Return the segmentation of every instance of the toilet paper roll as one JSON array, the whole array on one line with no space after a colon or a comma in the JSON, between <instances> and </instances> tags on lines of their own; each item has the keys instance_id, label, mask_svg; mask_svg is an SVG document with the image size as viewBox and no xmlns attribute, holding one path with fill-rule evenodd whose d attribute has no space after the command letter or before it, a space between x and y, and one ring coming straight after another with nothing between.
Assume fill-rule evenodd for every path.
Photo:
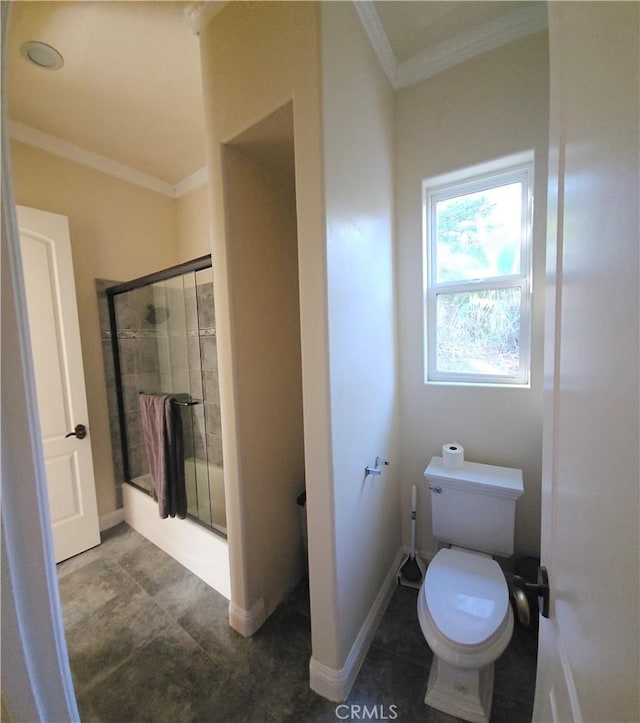
<instances>
[{"instance_id":1,"label":"toilet paper roll","mask_svg":"<svg viewBox=\"0 0 640 723\"><path fill-rule=\"evenodd\" d=\"M459 468L463 466L464 460L464 448L459 443L450 443L443 445L442 450L443 466L447 468Z\"/></svg>"}]
</instances>

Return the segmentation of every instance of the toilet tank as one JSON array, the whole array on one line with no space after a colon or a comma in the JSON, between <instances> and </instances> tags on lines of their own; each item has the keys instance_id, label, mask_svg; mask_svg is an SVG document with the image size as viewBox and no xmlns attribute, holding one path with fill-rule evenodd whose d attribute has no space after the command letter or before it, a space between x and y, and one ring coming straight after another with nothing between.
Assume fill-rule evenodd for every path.
<instances>
[{"instance_id":1,"label":"toilet tank","mask_svg":"<svg viewBox=\"0 0 640 723\"><path fill-rule=\"evenodd\" d=\"M424 473L425 479L431 490L432 524L433 534L437 541L500 556L512 556L514 549L515 502L524 492L521 470L465 461L460 468L446 468L441 457L433 457Z\"/></svg>"}]
</instances>

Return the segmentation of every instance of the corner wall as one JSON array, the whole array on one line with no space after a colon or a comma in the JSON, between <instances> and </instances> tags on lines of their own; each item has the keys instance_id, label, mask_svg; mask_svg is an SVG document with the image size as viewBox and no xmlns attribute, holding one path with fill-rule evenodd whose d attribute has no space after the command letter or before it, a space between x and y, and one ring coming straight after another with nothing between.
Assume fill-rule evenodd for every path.
<instances>
[{"instance_id":1,"label":"corner wall","mask_svg":"<svg viewBox=\"0 0 640 723\"><path fill-rule=\"evenodd\" d=\"M353 3L322 3L322 69L326 213L333 468L336 536L340 665L363 648L359 638L368 634L367 616L379 605L384 606L389 574L401 545L400 506L400 460L397 429L396 316L393 214L394 153L393 148L394 93L365 35ZM381 475L365 477L364 468L375 463L376 456L389 460Z\"/></svg>"},{"instance_id":2,"label":"corner wall","mask_svg":"<svg viewBox=\"0 0 640 723\"><path fill-rule=\"evenodd\" d=\"M396 223L398 250L399 306L403 504L407 508L411 484L418 484L418 547L426 553L435 553L431 531L431 510L423 472L432 456L441 454L442 443L457 440L464 446L466 460L523 468L525 493L517 503L516 553L539 554L542 421L546 200L549 90L547 37L545 32L508 45L397 93L396 130ZM535 152L533 264L533 323L530 389L425 385L423 381L422 249L422 212L421 183L426 178L532 148ZM408 525L404 528L404 540L409 538Z\"/></svg>"},{"instance_id":3,"label":"corner wall","mask_svg":"<svg viewBox=\"0 0 640 723\"><path fill-rule=\"evenodd\" d=\"M234 374L237 381L236 396L237 431L240 450L239 469L246 520L245 544L248 552L247 593L250 600L260 601L268 616L304 575L302 531L296 501L305 484L303 436L301 359L295 187L288 178L281 178L270 169L228 144L223 153L225 184L231 313L233 317Z\"/></svg>"},{"instance_id":4,"label":"corner wall","mask_svg":"<svg viewBox=\"0 0 640 723\"><path fill-rule=\"evenodd\" d=\"M330 426L326 301L326 263L323 204L321 132L319 23L317 3L228 3L201 33L201 55L211 196L215 302L219 343L222 425L225 430L224 449L229 551L231 564L231 611L243 611L249 619L259 612L260 598L269 595L267 588L260 592L249 579L252 574L252 536L248 528L254 515L260 515L242 481L241 454L250 454L239 435L239 391L234 363L235 347L228 229L224 198L222 146L293 100L295 152L300 320L301 339L305 468L307 499L313 653L329 666L340 666L336 626L336 588Z\"/></svg>"},{"instance_id":5,"label":"corner wall","mask_svg":"<svg viewBox=\"0 0 640 723\"><path fill-rule=\"evenodd\" d=\"M322 679L323 694L339 699L347 693L376 620L371 611L383 612L385 599L380 597L400 547L396 390L392 231L393 197L393 95L362 30L355 10L349 3L239 3L227 5L201 34L201 43L213 209L216 305L220 340L223 419L232 582L232 613L236 604L250 616L269 587L253 569L252 555L260 559L253 529L257 507L247 474L250 436L242 427L243 394L238 333L246 310L235 307L240 282L234 270L236 248L230 206L225 204L225 194L238 191L222 173L221 147L293 99L306 472L313 662ZM364 479L364 467L380 456L392 461L381 477Z\"/></svg>"},{"instance_id":6,"label":"corner wall","mask_svg":"<svg viewBox=\"0 0 640 723\"><path fill-rule=\"evenodd\" d=\"M211 241L210 234L211 224L209 208L209 190L207 185L203 185L179 197L175 201L177 230L177 240L179 257L178 263L185 262L211 253Z\"/></svg>"}]
</instances>

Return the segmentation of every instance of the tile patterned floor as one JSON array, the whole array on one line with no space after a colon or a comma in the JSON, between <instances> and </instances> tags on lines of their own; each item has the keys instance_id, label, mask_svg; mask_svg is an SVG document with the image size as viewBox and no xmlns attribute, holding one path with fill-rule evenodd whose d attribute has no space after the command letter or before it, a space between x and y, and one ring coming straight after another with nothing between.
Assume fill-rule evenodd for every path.
<instances>
[{"instance_id":1,"label":"tile patterned floor","mask_svg":"<svg viewBox=\"0 0 640 723\"><path fill-rule=\"evenodd\" d=\"M57 566L70 661L83 723L186 723L190 722L259 723L319 723L363 719L367 705L369 720L395 720L405 723L456 723L457 719L426 707L423 702L432 655L420 631L416 613L416 591L399 587L395 592L347 702L340 708L312 692L308 686L308 665L311 652L307 585L303 581L253 638L244 639L227 625L227 601L196 577L125 524L104 533L102 545ZM536 636L517 626L510 646L497 663L492 723L524 723L531 720L536 659Z\"/></svg>"}]
</instances>

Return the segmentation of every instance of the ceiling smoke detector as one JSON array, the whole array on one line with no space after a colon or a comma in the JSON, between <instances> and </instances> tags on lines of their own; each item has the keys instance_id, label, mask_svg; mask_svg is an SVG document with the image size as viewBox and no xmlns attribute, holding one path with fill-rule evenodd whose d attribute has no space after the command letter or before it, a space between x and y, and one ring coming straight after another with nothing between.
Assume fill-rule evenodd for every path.
<instances>
[{"instance_id":1,"label":"ceiling smoke detector","mask_svg":"<svg viewBox=\"0 0 640 723\"><path fill-rule=\"evenodd\" d=\"M47 70L59 70L64 64L64 60L61 54L54 47L39 41L28 41L23 44L20 50L22 55L31 63L39 68Z\"/></svg>"}]
</instances>

